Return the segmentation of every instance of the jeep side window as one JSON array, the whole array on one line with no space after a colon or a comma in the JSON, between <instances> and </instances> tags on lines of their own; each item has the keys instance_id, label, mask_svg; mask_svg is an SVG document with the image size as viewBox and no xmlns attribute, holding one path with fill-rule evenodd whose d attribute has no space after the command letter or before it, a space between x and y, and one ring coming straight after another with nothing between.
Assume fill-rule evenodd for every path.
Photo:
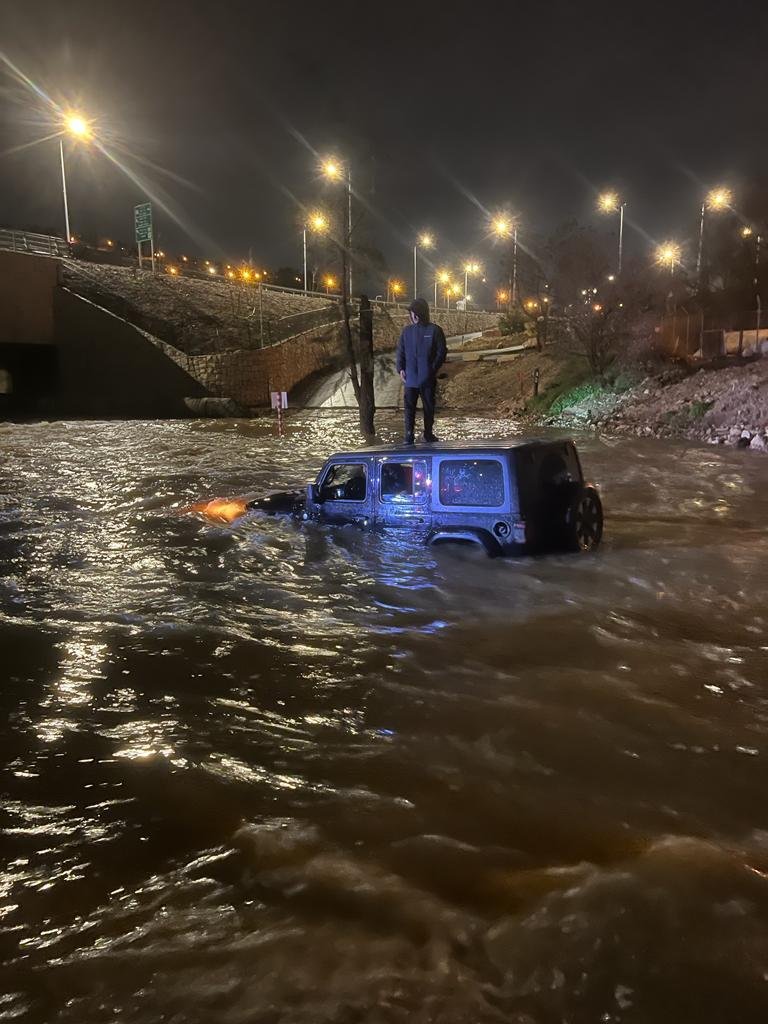
<instances>
[{"instance_id":1,"label":"jeep side window","mask_svg":"<svg viewBox=\"0 0 768 1024\"><path fill-rule=\"evenodd\" d=\"M366 464L341 463L331 466L326 474L321 487L321 498L326 501L344 500L351 501L365 501L367 486Z\"/></svg>"},{"instance_id":2,"label":"jeep side window","mask_svg":"<svg viewBox=\"0 0 768 1024\"><path fill-rule=\"evenodd\" d=\"M496 459L445 459L440 463L439 488L440 503L444 506L465 506L497 508L504 504L505 496L503 470L501 462Z\"/></svg>"},{"instance_id":3,"label":"jeep side window","mask_svg":"<svg viewBox=\"0 0 768 1024\"><path fill-rule=\"evenodd\" d=\"M427 465L425 461L419 460L405 462L386 461L381 464L380 493L382 502L405 502L422 499L426 493L427 479Z\"/></svg>"}]
</instances>

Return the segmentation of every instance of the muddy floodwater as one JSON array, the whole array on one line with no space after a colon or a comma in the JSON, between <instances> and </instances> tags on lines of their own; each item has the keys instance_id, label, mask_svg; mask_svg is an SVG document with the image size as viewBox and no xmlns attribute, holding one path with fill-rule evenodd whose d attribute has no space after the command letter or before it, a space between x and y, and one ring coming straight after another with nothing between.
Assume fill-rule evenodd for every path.
<instances>
[{"instance_id":1,"label":"muddy floodwater","mask_svg":"<svg viewBox=\"0 0 768 1024\"><path fill-rule=\"evenodd\" d=\"M331 450L355 444L354 421L304 413L281 442L267 424L206 422L0 424L0 814L0 1021L150 1024L351 1024L355 1022L743 1024L768 1017L768 459L730 449L588 436L578 440L586 473L602 487L607 514L605 544L597 555L494 561L473 550L423 547L400 534L375 535L350 527L325 530L253 513L231 528L179 513L188 501L305 483ZM441 421L441 437L497 436L509 428L497 421ZM393 440L398 422L383 420L382 437Z\"/></svg>"}]
</instances>

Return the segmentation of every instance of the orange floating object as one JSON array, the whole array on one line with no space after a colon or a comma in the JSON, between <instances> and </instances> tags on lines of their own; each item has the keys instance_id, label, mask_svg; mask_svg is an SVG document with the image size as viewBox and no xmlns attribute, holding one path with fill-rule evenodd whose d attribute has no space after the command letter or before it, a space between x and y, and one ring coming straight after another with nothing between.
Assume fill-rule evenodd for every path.
<instances>
[{"instance_id":1,"label":"orange floating object","mask_svg":"<svg viewBox=\"0 0 768 1024\"><path fill-rule=\"evenodd\" d=\"M225 523L232 523L247 512L247 503L246 499L237 498L233 499L217 499L197 503L189 507L187 511L200 514L212 522Z\"/></svg>"}]
</instances>

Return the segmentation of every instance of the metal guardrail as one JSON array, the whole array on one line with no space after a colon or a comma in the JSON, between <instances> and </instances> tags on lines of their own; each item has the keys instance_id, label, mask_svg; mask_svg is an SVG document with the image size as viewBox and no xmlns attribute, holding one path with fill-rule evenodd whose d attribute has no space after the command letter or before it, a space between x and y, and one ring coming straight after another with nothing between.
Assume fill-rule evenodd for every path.
<instances>
[{"instance_id":1,"label":"metal guardrail","mask_svg":"<svg viewBox=\"0 0 768 1024\"><path fill-rule=\"evenodd\" d=\"M64 239L59 237L9 229L0 229L0 249L33 254L65 258L71 255L70 244Z\"/></svg>"}]
</instances>

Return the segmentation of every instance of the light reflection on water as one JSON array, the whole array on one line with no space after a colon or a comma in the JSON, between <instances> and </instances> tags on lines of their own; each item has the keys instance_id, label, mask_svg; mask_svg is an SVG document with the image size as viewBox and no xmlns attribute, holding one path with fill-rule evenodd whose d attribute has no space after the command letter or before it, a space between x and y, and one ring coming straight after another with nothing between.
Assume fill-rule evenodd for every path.
<instances>
[{"instance_id":1,"label":"light reflection on water","mask_svg":"<svg viewBox=\"0 0 768 1024\"><path fill-rule=\"evenodd\" d=\"M584 438L580 446L587 474L602 486L608 515L605 548L595 557L490 561L470 550L431 549L395 531L375 536L349 527L329 530L251 514L232 527L210 526L179 512L190 501L304 484L330 451L356 444L352 421L308 417L290 422L290 443L277 441L269 424L215 422L0 425L0 651L2 655L4 833L0 880L0 952L7 971L0 1018L36 1021L428 1021L710 1021L763 1019L768 1008L768 822L765 806L768 709L766 522L768 491L762 459L746 453L627 440ZM446 437L504 434L504 423L450 420L440 424Z\"/></svg>"}]
</instances>

